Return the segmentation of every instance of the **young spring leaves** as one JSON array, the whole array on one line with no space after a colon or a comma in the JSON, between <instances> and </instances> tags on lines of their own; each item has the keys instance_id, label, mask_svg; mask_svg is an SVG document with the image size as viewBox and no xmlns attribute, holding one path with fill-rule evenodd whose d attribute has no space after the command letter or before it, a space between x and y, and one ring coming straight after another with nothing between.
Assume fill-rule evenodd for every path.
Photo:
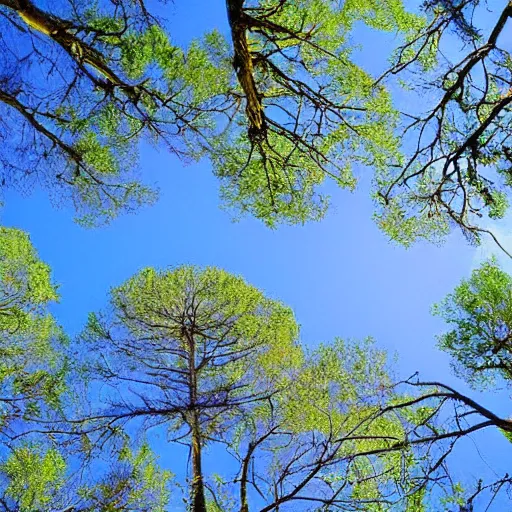
<instances>
[{"instance_id":1,"label":"young spring leaves","mask_svg":"<svg viewBox=\"0 0 512 512\"><path fill-rule=\"evenodd\" d=\"M248 211L272 226L281 221L296 223L321 218L324 214L329 201L318 191L327 176L341 186L353 188L356 182L350 167L357 162L379 168L385 166L397 156L398 142L393 135L396 118L387 91L381 86L374 87L374 79L352 60L353 44L350 37L358 21L380 30L402 32L413 31L420 22L418 18L405 12L400 2L365 2L355 1L339 3L326 0L304 0L293 2L270 0L255 2L228 0L227 5L233 45L235 71L245 103L245 111L239 111L232 121L233 127L220 138L214 156L214 166L223 183L223 195L229 205Z\"/></svg>"},{"instance_id":2,"label":"young spring leaves","mask_svg":"<svg viewBox=\"0 0 512 512\"><path fill-rule=\"evenodd\" d=\"M484 263L472 273L470 278L462 281L444 301L435 307L435 311L453 328L440 337L440 346L454 358L456 370L469 382L474 385L491 384L495 382L497 377L508 381L512 379L512 277L498 267L496 262L492 260Z\"/></svg>"},{"instance_id":3,"label":"young spring leaves","mask_svg":"<svg viewBox=\"0 0 512 512\"><path fill-rule=\"evenodd\" d=\"M354 61L352 35L361 22L375 29L413 35L421 25L421 19L406 12L399 0L369 2L354 0L340 4L329 0L302 0L295 2L230 0L226 2L230 33L226 38L217 32L201 35L185 50L172 43L164 25L151 15L145 3L126 0L89 4L73 0L46 5L30 0L0 0L3 69L0 79L0 107L2 115L2 179L5 184L31 187L35 180L46 185L57 199L70 198L83 224L97 224L154 199L153 193L134 176L140 141L154 141L181 157L209 156L222 185L222 193L227 207L254 215L272 227L280 222L300 223L323 216L329 201L318 189L328 176L341 186L351 188L356 184L350 167L357 162L383 170L398 157L398 141L392 134L397 121L387 91Z\"/></svg>"},{"instance_id":4,"label":"young spring leaves","mask_svg":"<svg viewBox=\"0 0 512 512\"><path fill-rule=\"evenodd\" d=\"M79 471L71 472L72 458L68 461L56 448L44 446L44 443L32 443L16 447L5 461L0 463L0 503L10 512L52 512L56 511L79 512L112 512L116 511L165 512L169 496L167 485L171 475L157 466L154 454L144 445L134 451L127 446L108 460L100 458L81 467Z\"/></svg>"},{"instance_id":5,"label":"young spring leaves","mask_svg":"<svg viewBox=\"0 0 512 512\"><path fill-rule=\"evenodd\" d=\"M154 194L134 176L140 140L158 141L173 153L181 154L186 144L185 129L193 134L211 126L210 104L219 92L225 93L225 73L206 57L204 45L198 42L192 45L188 54L171 43L167 34L139 2L124 1L113 3L58 2L43 6L28 0L5 0L0 3L2 34L2 72L0 76L0 105L3 122L0 127L3 144L0 154L3 184L31 187L35 180L49 188L56 200L70 199L82 222L89 225L108 221L124 210L131 210L154 199ZM205 44L215 40L213 35Z\"/></svg>"},{"instance_id":6,"label":"young spring leaves","mask_svg":"<svg viewBox=\"0 0 512 512\"><path fill-rule=\"evenodd\" d=\"M243 511L252 510L249 503L258 503L256 492L262 497L261 511L282 510L301 510L304 505L330 505L335 509L349 507L371 511L381 510L380 502L397 505L417 490L408 486L414 470L414 459L406 448L393 450L393 446L404 439L407 423L394 412L385 410L385 404L391 401L391 382L388 374L385 354L377 349L371 340L360 343L349 343L337 338L334 343L322 345L307 356L286 387L245 419L234 432L225 432L225 439L230 445L230 450L236 454L240 464L239 477L230 488L234 494L239 494ZM397 486L397 481L408 484Z\"/></svg>"},{"instance_id":7,"label":"young spring leaves","mask_svg":"<svg viewBox=\"0 0 512 512\"><path fill-rule=\"evenodd\" d=\"M217 440L222 432L228 429L257 404L266 400L278 391L282 373L300 362L301 352L295 345L298 329L291 311L280 303L271 300L239 278L215 268L200 269L184 266L169 271L143 270L111 293L111 308L103 316L92 315L85 335L94 361L90 364L94 376L113 390L100 400L110 406L97 414L112 427L138 421L144 429L163 424L169 429L169 438L189 443L191 449L192 477L190 503L196 512L207 510L201 457L204 445Z\"/></svg>"},{"instance_id":8,"label":"young spring leaves","mask_svg":"<svg viewBox=\"0 0 512 512\"><path fill-rule=\"evenodd\" d=\"M60 351L66 339L62 331L48 311L48 306L58 298L55 286L51 281L49 267L40 261L28 237L25 233L15 229L0 227L0 401L2 405L0 430L8 427L11 421L24 415L37 416L44 405L54 407L59 406L59 398L65 387L66 362Z\"/></svg>"}]
</instances>

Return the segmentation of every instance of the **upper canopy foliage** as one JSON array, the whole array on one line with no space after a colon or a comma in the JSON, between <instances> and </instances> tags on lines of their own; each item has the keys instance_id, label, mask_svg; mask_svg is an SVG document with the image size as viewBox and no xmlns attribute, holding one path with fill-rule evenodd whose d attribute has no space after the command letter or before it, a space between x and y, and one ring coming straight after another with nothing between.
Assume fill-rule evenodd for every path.
<instances>
[{"instance_id":1,"label":"upper canopy foliage","mask_svg":"<svg viewBox=\"0 0 512 512\"><path fill-rule=\"evenodd\" d=\"M57 289L51 279L50 268L40 260L27 235L16 229L0 227L0 430L1 438L0 463L0 507L7 512L37 512L62 510L88 512L110 512L116 510L163 511L168 498L167 482L171 474L159 469L154 456L146 445L133 452L126 438L121 448L111 447L104 443L101 463L91 458L85 442L81 450L70 449L76 444L61 436L68 430L70 434L74 431L69 425L57 432L52 428L53 422L68 413L70 405L74 403L68 392L70 370L67 358L66 337L48 310L50 304L58 299Z\"/></svg>"},{"instance_id":2,"label":"upper canopy foliage","mask_svg":"<svg viewBox=\"0 0 512 512\"><path fill-rule=\"evenodd\" d=\"M70 197L82 222L89 225L108 221L123 210L131 210L156 198L136 175L139 141L152 141L185 158L209 157L220 183L225 205L241 213L248 212L273 227L280 222L300 223L323 217L329 204L321 186L327 176L343 187L353 188L356 180L351 168L358 163L371 167L375 178L378 223L391 238L407 245L420 237L439 240L456 224L475 243L486 230L479 217L502 218L507 211L510 167L509 90L512 82L509 50L501 43L512 12L508 4L489 14L480 0L424 2L422 17L405 11L400 1L264 0L226 0L229 35L214 31L200 35L185 49L173 43L166 24L154 17L144 1L102 1L91 5L73 0L63 0L49 7L30 0L1 0L0 5L2 64L0 83L2 184L30 187L36 182L46 185L56 199ZM377 79L357 64L354 52L362 23L376 30L398 33L403 43L396 52L390 69ZM415 98L412 108L400 113L395 110L385 84L395 77L408 86ZM485 16L482 28L474 23Z\"/></svg>"},{"instance_id":3,"label":"upper canopy foliage","mask_svg":"<svg viewBox=\"0 0 512 512\"><path fill-rule=\"evenodd\" d=\"M512 156L510 150L511 126L510 105L512 101L512 60L506 37L512 17L512 5L506 1L486 2L478 0L434 0L423 3L429 21L397 51L394 65L382 78L397 75L414 97L421 95L421 104L416 104L405 113L402 136L406 153L405 161L398 167L378 176L380 212L379 222L392 238L407 244L419 238L440 239L452 225L459 226L470 241L478 243L483 233L489 233L480 218L500 219L508 212Z\"/></svg>"},{"instance_id":4,"label":"upper canopy foliage","mask_svg":"<svg viewBox=\"0 0 512 512\"><path fill-rule=\"evenodd\" d=\"M152 269L145 269L121 286L112 290L111 310L101 315L91 315L84 338L89 344L92 376L106 382L116 390L102 399L110 403L106 411L110 420L123 424L128 421L143 418L151 425L169 421L176 435L186 433L195 418L188 413L196 408L202 427L214 439L218 430L235 420L247 407L272 395L286 371L300 364L301 351L296 345L298 329L290 309L265 297L260 291L248 285L241 279L215 268L208 268L202 271L193 267L180 267L173 270L159 272Z\"/></svg>"},{"instance_id":5,"label":"upper canopy foliage","mask_svg":"<svg viewBox=\"0 0 512 512\"><path fill-rule=\"evenodd\" d=\"M354 187L355 181L350 169L356 161L384 169L397 155L398 142L392 134L396 120L387 91L352 60L354 26L360 21L377 30L413 33L421 27L421 19L405 12L399 0L336 2L326 0L226 2L232 42L217 32L201 35L185 50L173 44L162 23L151 15L145 3L128 1L88 3L67 0L47 6L30 0L1 0L0 5L2 64L0 91L3 148L0 154L4 184L43 182L57 197L70 196L84 223L107 221L123 209L131 209L152 199L152 193L132 177L140 140L154 140L180 156L209 156L221 181L225 202L239 211L248 211L270 225L321 218L328 203L318 190L327 175L343 187Z\"/></svg>"},{"instance_id":6,"label":"upper canopy foliage","mask_svg":"<svg viewBox=\"0 0 512 512\"><path fill-rule=\"evenodd\" d=\"M479 0L435 0L424 2L425 18L407 13L399 0L226 0L229 34L200 34L186 49L174 44L163 21L153 17L144 0L77 1L0 0L0 186L44 184L56 198L70 198L83 224L98 224L153 200L156 195L136 177L139 143L150 140L183 158L208 157L221 184L225 205L257 217L270 226L322 218L329 203L320 190L327 176L343 188L355 186L354 163L374 169L379 224L394 239L407 245L419 237L439 239L456 223L473 242L484 232L479 217L502 218L507 210L511 180L510 119L512 60L502 38L512 16L512 3L506 3L487 29L474 25L485 4ZM170 472L161 470L147 444L132 441L155 432L168 442L186 444L190 459L173 461L182 470L192 469L184 481L185 503L193 512L307 510L423 511L435 507L470 509L485 492L492 496L512 484L508 475L463 497L463 489L452 481L447 463L457 443L471 433L495 426L512 440L512 422L449 386L412 377L395 383L383 353L369 340L355 344L338 339L308 352L299 343L299 328L291 309L225 271L185 266L163 271L146 268L111 291L109 306L100 314L91 314L86 330L73 346L73 364L68 360L67 339L48 309L59 297L48 266L40 261L26 233L0 226L0 508L10 512L72 511L76 512L163 511L168 508ZM454 328L441 337L441 346L453 356L458 371L474 386L512 377L512 278L491 261L481 266L435 309ZM378 81L356 63L354 35L362 26L398 34L402 42L391 67ZM414 112L396 112L384 83L394 76L413 76L425 99ZM231 462L212 475L202 462L222 449ZM445 54L453 40L464 43L458 51Z\"/></svg>"}]
</instances>

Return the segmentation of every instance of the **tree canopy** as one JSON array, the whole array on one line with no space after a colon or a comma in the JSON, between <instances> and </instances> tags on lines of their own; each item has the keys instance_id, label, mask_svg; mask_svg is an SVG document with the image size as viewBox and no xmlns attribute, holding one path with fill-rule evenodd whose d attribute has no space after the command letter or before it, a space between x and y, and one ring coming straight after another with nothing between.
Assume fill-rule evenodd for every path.
<instances>
[{"instance_id":1,"label":"tree canopy","mask_svg":"<svg viewBox=\"0 0 512 512\"><path fill-rule=\"evenodd\" d=\"M471 277L463 282L441 303L434 309L454 328L440 337L440 346L454 357L456 369L474 385L495 382L498 377L507 381L512 378L511 344L512 306L512 277L501 269L493 260L484 263L472 272Z\"/></svg>"},{"instance_id":2,"label":"tree canopy","mask_svg":"<svg viewBox=\"0 0 512 512\"><path fill-rule=\"evenodd\" d=\"M230 33L199 34L187 49L172 44L172 34L144 2L99 2L92 5L70 0L44 6L30 0L6 0L0 3L3 57L0 97L3 115L2 181L7 185L31 186L36 182L48 186L55 198L70 197L84 223L92 224L110 219L119 212L152 200L154 194L134 176L139 140L154 140L182 158L208 156L221 183L225 203L236 210L253 214L271 226L282 221L296 223L322 217L328 204L319 187L328 175L343 188L356 185L351 166L357 162L384 169L397 153L399 144L392 131L397 121L387 90L354 62L351 35L358 21L378 30L412 34L421 27L422 19L405 11L400 2L346 2L341 5L328 0L242 2L238 0L226 2Z\"/></svg>"},{"instance_id":3,"label":"tree canopy","mask_svg":"<svg viewBox=\"0 0 512 512\"><path fill-rule=\"evenodd\" d=\"M141 512L179 510L194 512L406 512L491 510L512 495L512 477L507 473L472 481L453 469L474 434L493 429L504 443L512 442L512 419L472 392L509 385L512 378L512 278L493 258L472 271L433 310L449 327L437 339L469 390L411 372L405 378L373 338L319 340L305 344L293 309L237 276L216 267L179 266L162 269L146 267L112 288L103 310L90 314L76 335L58 315L59 288L25 232L0 225L0 512ZM157 192L139 162L141 145L151 143L186 161L207 159L218 179L224 205L237 215L250 214L270 227L321 219L329 208L329 185L354 189L360 167L370 170L376 222L389 238L406 246L421 238L439 242L456 226L474 244L486 233L503 249L487 224L508 214L511 180L510 107L512 100L512 60L506 35L512 16L512 1L490 5L480 0L427 0L415 11L397 0L225 0L225 28L194 36L187 45L175 42L172 22L160 15L169 7L144 0L57 0L0 0L0 189L45 187L55 201L71 204L81 225L96 226L156 200ZM397 46L388 63L361 64L365 33L387 33Z\"/></svg>"},{"instance_id":4,"label":"tree canopy","mask_svg":"<svg viewBox=\"0 0 512 512\"><path fill-rule=\"evenodd\" d=\"M330 201L323 185L327 177L340 186L353 188L357 180L352 168L363 165L373 173L377 223L394 240L407 245L420 238L440 241L454 225L460 227L471 242L478 243L483 233L493 235L481 218L499 219L508 210L510 54L502 41L511 13L507 3L501 11L494 4L490 15L482 1L426 1L418 13L408 12L399 0L334 2L330 0L272 1L227 0L225 5L228 31L199 34L186 49L172 42L172 25L152 14L154 6L141 1L103 1L90 5L72 0L61 0L50 7L31 0L0 1L2 60L0 99L2 111L2 185L30 188L36 183L46 186L57 201L67 198L75 206L79 221L89 226L109 221L119 213L153 201L156 196L146 177L138 177L138 154L141 141L151 141L186 160L207 157L220 181L224 204L237 214L250 213L272 227L281 222L300 223L323 217ZM400 35L388 70L376 77L358 64L356 40L362 26ZM402 99L420 93L425 101L401 110ZM407 86L392 96L398 82ZM481 28L475 20L486 17Z\"/></svg>"},{"instance_id":5,"label":"tree canopy","mask_svg":"<svg viewBox=\"0 0 512 512\"><path fill-rule=\"evenodd\" d=\"M424 100L421 107L404 112L402 137L407 143L404 147L404 158L400 166L380 178L381 225L394 238L407 244L419 238L439 239L454 225L461 228L469 241L479 243L482 234L492 234L485 219L500 219L508 212L510 191L510 116L511 56L505 36L510 26L512 8L509 2L495 2L491 4L478 0L434 0L423 3L429 21L409 40L397 50L394 64L380 79L397 76L414 95L421 91Z\"/></svg>"},{"instance_id":6,"label":"tree canopy","mask_svg":"<svg viewBox=\"0 0 512 512\"><path fill-rule=\"evenodd\" d=\"M156 459L147 446L133 450L128 439L109 448L105 444L102 462L90 457L86 450L76 451L69 440L60 436L65 432L52 428L76 403L70 393L72 369L68 361L67 338L49 311L50 302L58 300L57 288L51 278L50 267L40 260L27 234L16 229L0 227L0 397L1 411L0 434L1 441L0 460L0 507L7 512L36 512L61 510L90 512L94 511L133 510L148 511L163 510L168 497L166 483L171 475L156 465ZM80 478L78 474L88 474L88 479ZM105 460L109 452L112 459Z\"/></svg>"},{"instance_id":7,"label":"tree canopy","mask_svg":"<svg viewBox=\"0 0 512 512\"><path fill-rule=\"evenodd\" d=\"M453 487L447 462L459 443L472 432L494 426L509 435L512 424L463 393L439 382L424 382L415 376L402 381L394 379L385 353L377 348L372 340L351 343L339 339L308 352L298 343L299 331L291 310L278 302L269 299L241 279L215 268L182 267L169 270L144 269L119 287L112 289L109 309L91 316L79 343L86 342L85 368L93 387L101 390L98 396L88 399L96 405L87 416L73 419L91 434L91 439L118 428L141 433L164 429L168 443L183 443L190 448L190 476L184 502L193 511L224 510L240 511L307 510L308 503L334 510L417 510L429 506L448 507L455 502L475 501L489 489L480 485L472 497ZM212 464L209 454L225 450L229 460L211 474L204 468ZM511 485L506 476L501 486Z\"/></svg>"},{"instance_id":8,"label":"tree canopy","mask_svg":"<svg viewBox=\"0 0 512 512\"><path fill-rule=\"evenodd\" d=\"M112 290L109 305L102 313L90 315L85 331L67 347L66 337L46 309L58 296L47 266L39 260L26 233L2 227L1 257L3 368L2 392L4 449L0 455L0 503L6 511L27 512L63 510L91 512L167 510L182 497L187 508L196 512L239 511L308 510L309 504L329 510L404 511L451 510L452 505L473 506L512 484L507 474L496 481L463 488L449 474L452 454L467 435L493 426L511 438L512 423L469 396L441 382L424 382L414 375L404 381L396 378L385 353L370 339L358 343L337 339L308 351L300 342L300 332L292 311L239 278L219 269L185 266L159 271L148 267ZM475 271L437 309L456 328L442 337L442 346L451 352L471 378L497 371L507 379L507 324L511 278L491 261ZM177 457L168 468L160 468L150 445L152 432L162 433L168 443L190 447L190 459ZM224 463L212 473L209 467L222 451Z\"/></svg>"}]
</instances>

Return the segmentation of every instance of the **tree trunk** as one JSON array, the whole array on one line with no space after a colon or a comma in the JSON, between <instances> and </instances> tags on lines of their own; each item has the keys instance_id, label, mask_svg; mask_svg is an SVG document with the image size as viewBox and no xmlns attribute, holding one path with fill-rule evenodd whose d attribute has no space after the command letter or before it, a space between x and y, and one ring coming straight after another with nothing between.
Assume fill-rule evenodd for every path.
<instances>
[{"instance_id":1,"label":"tree trunk","mask_svg":"<svg viewBox=\"0 0 512 512\"><path fill-rule=\"evenodd\" d=\"M192 428L192 474L193 476L191 488L191 494L192 512L207 512L206 505L204 486L202 467L201 439L201 435L199 423L195 410Z\"/></svg>"},{"instance_id":2,"label":"tree trunk","mask_svg":"<svg viewBox=\"0 0 512 512\"><path fill-rule=\"evenodd\" d=\"M195 354L196 350L195 341L193 333L189 331L186 325L183 325L182 331L188 348L189 410L188 421L191 431L192 471L191 496L191 512L207 512L202 467L202 438L199 414L197 408L198 390L196 360Z\"/></svg>"},{"instance_id":3,"label":"tree trunk","mask_svg":"<svg viewBox=\"0 0 512 512\"><path fill-rule=\"evenodd\" d=\"M243 462L242 469L241 481L240 490L240 497L241 505L240 512L249 512L249 509L247 495L247 483L249 467L250 462L253 449L253 445L249 443L249 452Z\"/></svg>"},{"instance_id":4,"label":"tree trunk","mask_svg":"<svg viewBox=\"0 0 512 512\"><path fill-rule=\"evenodd\" d=\"M233 63L239 83L245 95L246 103L246 114L249 122L248 135L250 140L262 140L266 135L266 126L263 106L260 93L258 92L254 77L254 72L252 56L250 51L246 33L248 28L247 22L247 18L243 10L243 6L244 0L226 0L229 23L231 30L234 53Z\"/></svg>"}]
</instances>

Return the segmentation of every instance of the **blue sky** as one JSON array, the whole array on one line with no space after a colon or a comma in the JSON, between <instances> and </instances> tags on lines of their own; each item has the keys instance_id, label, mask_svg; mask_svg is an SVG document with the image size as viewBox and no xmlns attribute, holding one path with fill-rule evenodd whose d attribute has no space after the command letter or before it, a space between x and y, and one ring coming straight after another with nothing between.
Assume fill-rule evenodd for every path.
<instances>
[{"instance_id":1,"label":"blue sky","mask_svg":"<svg viewBox=\"0 0 512 512\"><path fill-rule=\"evenodd\" d=\"M77 333L84 324L88 312L105 306L109 288L122 282L144 266L164 267L184 264L213 265L243 276L252 284L292 307L302 328L302 341L309 346L338 337L350 338L375 337L380 346L399 354L399 369L404 377L418 370L425 379L435 379L458 385L463 391L468 389L450 374L448 357L435 348L435 337L443 328L442 323L430 315L430 306L452 290L462 277L466 277L482 253L469 246L457 232L441 247L420 243L408 250L391 244L372 221L372 205L368 192L372 170L356 169L362 183L354 193L332 189L333 207L324 221L303 226L284 226L272 231L256 220L245 218L237 223L232 222L231 215L220 208L217 183L207 162L186 166L166 153L143 146L140 163L146 180L158 183L161 193L158 203L135 214L122 217L106 228L87 230L74 224L71 210L52 207L44 191L37 190L27 198L10 191L5 198L5 206L0 213L2 224L26 230L43 259L51 265L63 300L53 309L60 322L72 333ZM225 29L224 3L220 0L191 0L168 5L171 33L177 42L183 42L211 28ZM478 436L486 444L481 453L503 471L512 454L512 446L497 433L489 432ZM386 50L383 36L370 36L359 60L369 67L386 64L375 62ZM461 474L479 476L482 465L480 459L472 466L475 454L459 453L458 464ZM481 398L505 415L509 403L495 396ZM505 237L510 231L505 222L500 229ZM486 245L483 250L485 257L493 247Z\"/></svg>"}]
</instances>

